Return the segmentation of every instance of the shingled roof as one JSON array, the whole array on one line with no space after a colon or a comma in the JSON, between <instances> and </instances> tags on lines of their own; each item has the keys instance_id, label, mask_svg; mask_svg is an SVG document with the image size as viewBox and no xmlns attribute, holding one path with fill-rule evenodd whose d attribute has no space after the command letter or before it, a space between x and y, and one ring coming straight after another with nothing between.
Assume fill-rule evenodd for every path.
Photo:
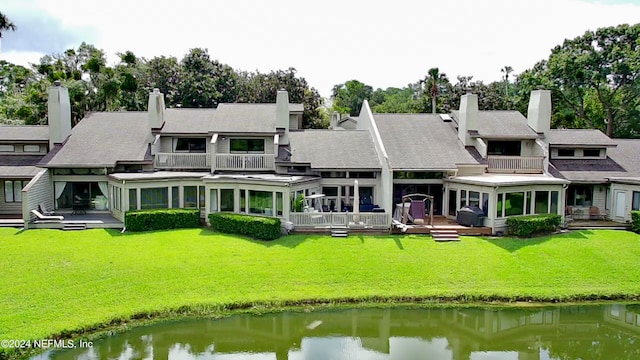
<instances>
[{"instance_id":1,"label":"shingled roof","mask_svg":"<svg viewBox=\"0 0 640 360\"><path fill-rule=\"evenodd\" d=\"M508 110L504 111L500 110L493 110L489 111L479 111L477 128L478 134L481 138L490 139L536 139L540 136L530 128L527 123L527 119L520 112ZM455 121L459 123L459 111L452 111Z\"/></svg>"},{"instance_id":2,"label":"shingled roof","mask_svg":"<svg viewBox=\"0 0 640 360\"><path fill-rule=\"evenodd\" d=\"M449 123L442 121L439 116L430 114L374 114L374 119L378 127L383 144L389 157L390 164L393 169L416 170L439 170L456 169L456 164L479 164L459 140L455 128Z\"/></svg>"},{"instance_id":3,"label":"shingled roof","mask_svg":"<svg viewBox=\"0 0 640 360\"><path fill-rule=\"evenodd\" d=\"M551 129L548 135L549 144L556 147L560 146L571 147L585 146L590 147L600 146L609 147L614 147L618 145L615 140L611 139L599 130L589 129Z\"/></svg>"},{"instance_id":4,"label":"shingled roof","mask_svg":"<svg viewBox=\"0 0 640 360\"><path fill-rule=\"evenodd\" d=\"M225 103L218 106L214 114L208 130L214 133L275 133L276 129L275 125L276 119L276 103L270 103L259 104L253 103L237 103L229 104ZM289 104L289 112L298 112L303 110L302 104Z\"/></svg>"},{"instance_id":5,"label":"shingled roof","mask_svg":"<svg viewBox=\"0 0 640 360\"><path fill-rule=\"evenodd\" d=\"M181 109L166 109L164 112L164 125L161 131L161 134L208 134L210 126L214 116L216 109L193 109L183 108Z\"/></svg>"},{"instance_id":6,"label":"shingled roof","mask_svg":"<svg viewBox=\"0 0 640 360\"><path fill-rule=\"evenodd\" d=\"M292 132L289 134L291 154L290 163L301 163L310 164L311 168L316 169L380 169L381 165L371 136L368 130L346 130L342 131L332 130L306 130L304 131Z\"/></svg>"},{"instance_id":7,"label":"shingled roof","mask_svg":"<svg viewBox=\"0 0 640 360\"><path fill-rule=\"evenodd\" d=\"M48 167L113 167L118 162L141 162L148 161L148 151L151 135L148 125L148 112L101 112L90 114L79 122L72 130L70 137L58 151L42 165Z\"/></svg>"},{"instance_id":8,"label":"shingled roof","mask_svg":"<svg viewBox=\"0 0 640 360\"><path fill-rule=\"evenodd\" d=\"M23 141L49 141L49 130L48 126L12 126L0 125L0 141L12 141L16 142Z\"/></svg>"}]
</instances>

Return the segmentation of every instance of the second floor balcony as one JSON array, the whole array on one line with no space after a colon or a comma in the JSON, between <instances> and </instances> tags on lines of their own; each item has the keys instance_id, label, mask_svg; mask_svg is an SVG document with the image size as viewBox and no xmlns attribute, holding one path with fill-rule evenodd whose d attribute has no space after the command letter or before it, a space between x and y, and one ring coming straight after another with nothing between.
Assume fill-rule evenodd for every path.
<instances>
[{"instance_id":1,"label":"second floor balcony","mask_svg":"<svg viewBox=\"0 0 640 360\"><path fill-rule=\"evenodd\" d=\"M156 153L153 166L157 169L174 170L212 170L212 158L215 158L213 170L238 171L275 171L275 158L273 154L217 154L213 155L210 153Z\"/></svg>"},{"instance_id":2,"label":"second floor balcony","mask_svg":"<svg viewBox=\"0 0 640 360\"><path fill-rule=\"evenodd\" d=\"M539 174L543 173L544 165L544 156L504 156L491 155L487 156L487 164L488 162L487 171L490 173L510 173Z\"/></svg>"},{"instance_id":3,"label":"second floor balcony","mask_svg":"<svg viewBox=\"0 0 640 360\"><path fill-rule=\"evenodd\" d=\"M199 169L204 170L211 168L211 153L156 153L154 160L154 167L157 169L163 169L174 170L178 169L193 170Z\"/></svg>"},{"instance_id":4,"label":"second floor balcony","mask_svg":"<svg viewBox=\"0 0 640 360\"><path fill-rule=\"evenodd\" d=\"M275 158L273 154L216 154L215 170L236 170L243 171L248 170L252 171L256 170L263 171L271 171L275 170Z\"/></svg>"}]
</instances>

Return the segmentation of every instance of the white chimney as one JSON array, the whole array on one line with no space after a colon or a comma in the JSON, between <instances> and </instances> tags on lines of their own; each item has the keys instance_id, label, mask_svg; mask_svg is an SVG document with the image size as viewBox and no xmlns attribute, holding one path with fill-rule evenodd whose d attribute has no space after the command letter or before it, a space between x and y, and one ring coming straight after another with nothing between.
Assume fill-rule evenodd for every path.
<instances>
[{"instance_id":1,"label":"white chimney","mask_svg":"<svg viewBox=\"0 0 640 360\"><path fill-rule=\"evenodd\" d=\"M477 124L478 120L478 98L476 94L473 94L468 90L467 94L463 95L461 99L459 111L458 136L465 146L474 146L474 140L469 136L469 131L478 130Z\"/></svg>"},{"instance_id":2,"label":"white chimney","mask_svg":"<svg viewBox=\"0 0 640 360\"><path fill-rule=\"evenodd\" d=\"M284 129L284 133L280 135L280 145L289 145L289 118L290 114L289 109L289 101L288 92L285 90L280 90L277 92L276 105L276 129Z\"/></svg>"},{"instance_id":3,"label":"white chimney","mask_svg":"<svg viewBox=\"0 0 640 360\"><path fill-rule=\"evenodd\" d=\"M529 127L538 133L548 135L550 129L551 115L551 90L534 90L531 94L528 108L527 119Z\"/></svg>"},{"instance_id":4,"label":"white chimney","mask_svg":"<svg viewBox=\"0 0 640 360\"><path fill-rule=\"evenodd\" d=\"M48 114L49 140L50 150L56 144L60 144L64 142L71 133L71 115L70 102L67 88L61 86L60 81L55 81L53 86L49 87L48 92Z\"/></svg>"},{"instance_id":5,"label":"white chimney","mask_svg":"<svg viewBox=\"0 0 640 360\"><path fill-rule=\"evenodd\" d=\"M164 98L164 94L161 93L158 88L154 88L152 92L149 94L148 109L148 120L150 129L161 129L164 123L163 116L165 107Z\"/></svg>"}]
</instances>

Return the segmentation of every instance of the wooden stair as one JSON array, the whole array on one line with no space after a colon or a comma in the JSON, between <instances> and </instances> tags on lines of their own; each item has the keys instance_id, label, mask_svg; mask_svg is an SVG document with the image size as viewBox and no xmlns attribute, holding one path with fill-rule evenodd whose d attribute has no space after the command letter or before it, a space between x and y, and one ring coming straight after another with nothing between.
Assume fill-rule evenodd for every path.
<instances>
[{"instance_id":1,"label":"wooden stair","mask_svg":"<svg viewBox=\"0 0 640 360\"><path fill-rule=\"evenodd\" d=\"M65 223L63 226L62 230L68 231L75 230L85 230L88 228L87 227L86 223Z\"/></svg>"},{"instance_id":2,"label":"wooden stair","mask_svg":"<svg viewBox=\"0 0 640 360\"><path fill-rule=\"evenodd\" d=\"M24 221L21 219L2 219L2 221L0 221L0 227L6 227L23 228L24 226Z\"/></svg>"},{"instance_id":3,"label":"wooden stair","mask_svg":"<svg viewBox=\"0 0 640 360\"><path fill-rule=\"evenodd\" d=\"M348 233L349 231L348 227L344 226L332 226L331 229L331 236L334 237L348 237Z\"/></svg>"},{"instance_id":4,"label":"wooden stair","mask_svg":"<svg viewBox=\"0 0 640 360\"><path fill-rule=\"evenodd\" d=\"M460 241L460 239L458 231L454 229L433 229L430 233L433 238L435 242L441 242Z\"/></svg>"}]
</instances>

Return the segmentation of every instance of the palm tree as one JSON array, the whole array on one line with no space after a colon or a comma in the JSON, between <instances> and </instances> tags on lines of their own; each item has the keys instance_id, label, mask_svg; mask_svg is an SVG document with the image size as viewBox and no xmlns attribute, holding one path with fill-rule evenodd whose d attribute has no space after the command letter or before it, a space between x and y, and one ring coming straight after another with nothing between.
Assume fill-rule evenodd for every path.
<instances>
[{"instance_id":1,"label":"palm tree","mask_svg":"<svg viewBox=\"0 0 640 360\"><path fill-rule=\"evenodd\" d=\"M10 21L7 17L7 16L0 12L0 38L2 38L2 32L8 30L15 31L16 29L16 25Z\"/></svg>"},{"instance_id":2,"label":"palm tree","mask_svg":"<svg viewBox=\"0 0 640 360\"><path fill-rule=\"evenodd\" d=\"M509 82L508 78L510 73L513 72L513 68L510 66L505 66L505 67L501 69L501 72L505 74L504 76L505 82L505 96L508 97L508 92Z\"/></svg>"},{"instance_id":3,"label":"palm tree","mask_svg":"<svg viewBox=\"0 0 640 360\"><path fill-rule=\"evenodd\" d=\"M432 113L436 115L437 99L439 93L439 89L442 84L447 82L446 74L440 73L438 68L432 68L428 70L428 74L426 78L421 82L425 84L425 89L429 94L431 98L432 106Z\"/></svg>"}]
</instances>

